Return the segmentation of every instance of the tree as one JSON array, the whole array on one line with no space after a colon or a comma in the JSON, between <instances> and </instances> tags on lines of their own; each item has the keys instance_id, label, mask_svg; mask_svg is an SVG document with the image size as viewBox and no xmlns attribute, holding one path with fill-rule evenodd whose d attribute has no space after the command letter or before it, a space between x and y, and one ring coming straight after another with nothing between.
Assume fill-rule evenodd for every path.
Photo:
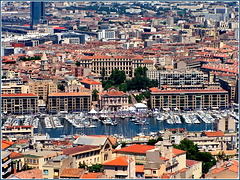
<instances>
[{"instance_id":1,"label":"tree","mask_svg":"<svg viewBox=\"0 0 240 180\"><path fill-rule=\"evenodd\" d=\"M92 92L92 99L93 101L97 101L97 98L98 94L96 93L99 93L95 88Z\"/></svg>"},{"instance_id":2,"label":"tree","mask_svg":"<svg viewBox=\"0 0 240 180\"><path fill-rule=\"evenodd\" d=\"M105 76L105 70L104 66L101 70L102 82L104 80Z\"/></svg>"},{"instance_id":3,"label":"tree","mask_svg":"<svg viewBox=\"0 0 240 180\"><path fill-rule=\"evenodd\" d=\"M158 142L161 141L163 141L163 138L161 137L156 138L158 139L150 139L147 143L147 145L154 145Z\"/></svg>"},{"instance_id":4,"label":"tree","mask_svg":"<svg viewBox=\"0 0 240 180\"><path fill-rule=\"evenodd\" d=\"M132 98L130 94L128 97L128 103L131 104L132 104Z\"/></svg>"},{"instance_id":5,"label":"tree","mask_svg":"<svg viewBox=\"0 0 240 180\"><path fill-rule=\"evenodd\" d=\"M88 167L89 172L103 172L103 168L102 164L93 164L93 165Z\"/></svg>"},{"instance_id":6,"label":"tree","mask_svg":"<svg viewBox=\"0 0 240 180\"><path fill-rule=\"evenodd\" d=\"M61 89L59 90L64 91L65 89L64 85L60 84L58 84L58 89Z\"/></svg>"},{"instance_id":7,"label":"tree","mask_svg":"<svg viewBox=\"0 0 240 180\"><path fill-rule=\"evenodd\" d=\"M75 65L79 67L80 66L80 62L78 60L75 64L77 64Z\"/></svg>"},{"instance_id":8,"label":"tree","mask_svg":"<svg viewBox=\"0 0 240 180\"><path fill-rule=\"evenodd\" d=\"M186 151L186 158L189 159L193 160L202 161L203 163L203 173L207 173L211 167L215 165L216 163L216 161L214 157L208 152L199 152L199 150L196 144L195 145L192 141L185 139L181 141L179 145L173 145L174 148L184 150Z\"/></svg>"},{"instance_id":9,"label":"tree","mask_svg":"<svg viewBox=\"0 0 240 180\"><path fill-rule=\"evenodd\" d=\"M81 168L85 169L86 167L86 165L84 161L83 164L80 162L79 163L79 167L77 168Z\"/></svg>"},{"instance_id":10,"label":"tree","mask_svg":"<svg viewBox=\"0 0 240 180\"><path fill-rule=\"evenodd\" d=\"M120 84L125 82L126 78L126 76L125 71L119 71L118 69L114 69L116 70L113 70L109 78L114 84L115 85L120 85Z\"/></svg>"},{"instance_id":11,"label":"tree","mask_svg":"<svg viewBox=\"0 0 240 180\"><path fill-rule=\"evenodd\" d=\"M126 143L124 142L120 143L122 144L121 148L122 148L126 147Z\"/></svg>"}]
</instances>

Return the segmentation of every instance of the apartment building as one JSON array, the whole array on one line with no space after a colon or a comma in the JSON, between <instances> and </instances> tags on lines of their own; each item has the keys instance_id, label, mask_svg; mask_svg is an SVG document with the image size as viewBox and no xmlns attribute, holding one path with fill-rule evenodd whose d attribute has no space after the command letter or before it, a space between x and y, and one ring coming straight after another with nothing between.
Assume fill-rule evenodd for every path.
<instances>
[{"instance_id":1,"label":"apartment building","mask_svg":"<svg viewBox=\"0 0 240 180\"><path fill-rule=\"evenodd\" d=\"M75 163L73 163L73 158L69 156L64 155L60 155L48 161L42 166L43 170L43 178L46 179L59 179L61 174L62 174L65 168L71 168L75 166Z\"/></svg>"},{"instance_id":2,"label":"apartment building","mask_svg":"<svg viewBox=\"0 0 240 180\"><path fill-rule=\"evenodd\" d=\"M85 68L90 68L95 72L98 74L101 74L103 68L105 69L105 73L108 77L114 69L118 69L121 71L125 71L126 75L130 77L133 77L134 75L134 70L138 67L150 66L149 65L149 61L146 61L146 65L143 61L143 57L139 55L137 56L107 56L99 55L96 55L92 56L86 56L82 57L80 61L82 67L83 66Z\"/></svg>"},{"instance_id":3,"label":"apartment building","mask_svg":"<svg viewBox=\"0 0 240 180\"><path fill-rule=\"evenodd\" d=\"M191 86L203 84L208 78L208 75L203 73L204 72L193 70L175 70L167 71L161 70L163 71L147 71L147 77L152 80L157 80L159 83L159 87L160 89L163 85L182 86L186 85Z\"/></svg>"},{"instance_id":4,"label":"apartment building","mask_svg":"<svg viewBox=\"0 0 240 180\"><path fill-rule=\"evenodd\" d=\"M1 137L4 138L2 137L7 137L9 138L13 136L15 137L16 136L33 136L33 126L4 126L1 131Z\"/></svg>"},{"instance_id":5,"label":"apartment building","mask_svg":"<svg viewBox=\"0 0 240 180\"><path fill-rule=\"evenodd\" d=\"M224 108L228 107L228 92L222 89L207 89L197 90L199 89L191 90L160 90L156 88L150 88L151 92L150 94L151 106L152 109L159 108L166 109L168 108L173 109L171 108L186 109L207 108Z\"/></svg>"},{"instance_id":6,"label":"apartment building","mask_svg":"<svg viewBox=\"0 0 240 180\"><path fill-rule=\"evenodd\" d=\"M125 179L134 179L135 177L135 160L134 160L131 158L125 157L124 155L113 160L107 162L103 164L105 174L105 178L110 179L114 178Z\"/></svg>"},{"instance_id":7,"label":"apartment building","mask_svg":"<svg viewBox=\"0 0 240 180\"><path fill-rule=\"evenodd\" d=\"M84 84L84 87L89 89L93 91L94 90L96 89L98 92L102 92L102 83L89 79L84 79L80 81L83 86Z\"/></svg>"},{"instance_id":8,"label":"apartment building","mask_svg":"<svg viewBox=\"0 0 240 180\"><path fill-rule=\"evenodd\" d=\"M43 99L45 103L47 102L47 98L49 94L51 94L56 93L58 89L57 84L58 83L56 83L51 80L45 80L41 81L32 81L28 82L28 85L31 93L37 94L39 97L39 99Z\"/></svg>"},{"instance_id":9,"label":"apartment building","mask_svg":"<svg viewBox=\"0 0 240 180\"><path fill-rule=\"evenodd\" d=\"M1 94L17 94L24 93L28 93L30 92L29 87L30 86L24 85L20 85L13 83L12 84L4 85L1 86Z\"/></svg>"},{"instance_id":10,"label":"apartment building","mask_svg":"<svg viewBox=\"0 0 240 180\"><path fill-rule=\"evenodd\" d=\"M99 102L100 100L100 105L101 109L103 109L111 111L116 111L126 109L128 108L128 95L122 91L117 91L119 90L115 88L111 88L106 91L105 91L100 94Z\"/></svg>"},{"instance_id":11,"label":"apartment building","mask_svg":"<svg viewBox=\"0 0 240 180\"><path fill-rule=\"evenodd\" d=\"M24 161L25 165L27 163L30 168L37 168L43 170L43 165L48 161L52 159L55 159L53 158L63 154L62 151L43 150L29 150L27 151L22 153L24 156Z\"/></svg>"},{"instance_id":12,"label":"apartment building","mask_svg":"<svg viewBox=\"0 0 240 180\"><path fill-rule=\"evenodd\" d=\"M12 114L26 114L37 113L38 111L38 96L37 94L29 93L23 93L19 94L2 94L2 104L1 109L3 113Z\"/></svg>"},{"instance_id":13,"label":"apartment building","mask_svg":"<svg viewBox=\"0 0 240 180\"><path fill-rule=\"evenodd\" d=\"M1 170L2 168L1 173L2 177L0 178L6 178L9 174L11 171L11 160L10 156L11 152L9 151L1 151L1 166L2 166Z\"/></svg>"},{"instance_id":14,"label":"apartment building","mask_svg":"<svg viewBox=\"0 0 240 180\"><path fill-rule=\"evenodd\" d=\"M74 149L73 147L74 153L73 154L76 159L77 163L81 162L81 163L85 162L85 164L94 164L99 163L103 164L103 163L108 161L112 159L112 144L108 137L96 137L84 136L80 136L72 143L74 147L77 146L78 148ZM85 150L85 149L86 147L87 151L86 153ZM81 147L85 147L85 148L81 149ZM79 147L79 151L76 151ZM78 154L80 153L81 155Z\"/></svg>"},{"instance_id":15,"label":"apartment building","mask_svg":"<svg viewBox=\"0 0 240 180\"><path fill-rule=\"evenodd\" d=\"M90 111L91 105L91 95L84 92L77 92L73 93L54 93L49 95L48 98L48 112L51 113L56 113L60 111L76 112L83 111Z\"/></svg>"}]
</instances>

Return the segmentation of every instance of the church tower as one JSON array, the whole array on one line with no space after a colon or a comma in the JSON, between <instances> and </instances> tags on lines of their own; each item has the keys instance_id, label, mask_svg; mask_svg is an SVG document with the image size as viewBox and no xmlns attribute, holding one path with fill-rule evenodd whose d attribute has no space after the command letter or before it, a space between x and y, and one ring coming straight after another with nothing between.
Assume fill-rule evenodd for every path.
<instances>
[{"instance_id":1,"label":"church tower","mask_svg":"<svg viewBox=\"0 0 240 180\"><path fill-rule=\"evenodd\" d=\"M41 71L48 71L49 69L48 68L49 66L47 57L45 51L44 51L42 56L41 59Z\"/></svg>"}]
</instances>

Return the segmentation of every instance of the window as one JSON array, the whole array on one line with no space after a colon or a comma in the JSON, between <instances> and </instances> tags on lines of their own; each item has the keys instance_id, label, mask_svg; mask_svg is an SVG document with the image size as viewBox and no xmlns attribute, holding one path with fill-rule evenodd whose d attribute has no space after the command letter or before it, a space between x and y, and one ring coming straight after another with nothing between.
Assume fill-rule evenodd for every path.
<instances>
[{"instance_id":1,"label":"window","mask_svg":"<svg viewBox=\"0 0 240 180\"><path fill-rule=\"evenodd\" d=\"M156 174L156 171L153 171L153 174Z\"/></svg>"},{"instance_id":2,"label":"window","mask_svg":"<svg viewBox=\"0 0 240 180\"><path fill-rule=\"evenodd\" d=\"M43 174L45 175L48 175L48 170L43 170Z\"/></svg>"},{"instance_id":3,"label":"window","mask_svg":"<svg viewBox=\"0 0 240 180\"><path fill-rule=\"evenodd\" d=\"M146 170L146 175L150 174L149 173L149 170Z\"/></svg>"},{"instance_id":4,"label":"window","mask_svg":"<svg viewBox=\"0 0 240 180\"><path fill-rule=\"evenodd\" d=\"M115 167L115 171L118 171L118 167Z\"/></svg>"},{"instance_id":5,"label":"window","mask_svg":"<svg viewBox=\"0 0 240 180\"><path fill-rule=\"evenodd\" d=\"M123 171L126 171L126 167L123 167Z\"/></svg>"}]
</instances>

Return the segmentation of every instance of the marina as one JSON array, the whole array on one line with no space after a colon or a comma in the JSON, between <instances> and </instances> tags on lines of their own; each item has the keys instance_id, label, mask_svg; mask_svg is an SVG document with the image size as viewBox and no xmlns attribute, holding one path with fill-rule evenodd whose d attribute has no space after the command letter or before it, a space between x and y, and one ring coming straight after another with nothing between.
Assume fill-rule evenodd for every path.
<instances>
[{"instance_id":1,"label":"marina","mask_svg":"<svg viewBox=\"0 0 240 180\"><path fill-rule=\"evenodd\" d=\"M33 125L34 129L34 133L39 133L43 134L48 133L52 137L56 138L62 135L78 134L95 135L111 135L115 134L122 135L126 137L133 137L140 133L147 134L155 133L168 128L185 128L189 131L194 131L213 130L213 125L216 119L219 119L229 117L233 117L236 124L239 122L238 113L230 110L225 110L220 112L214 111L204 111L200 110L183 112L179 111L170 111L162 112L156 110L152 112L144 112L110 113L100 113L94 112L93 114L85 113L74 113L70 114L62 112L55 115L40 114L36 115L26 115L5 117L3 126Z\"/></svg>"}]
</instances>

